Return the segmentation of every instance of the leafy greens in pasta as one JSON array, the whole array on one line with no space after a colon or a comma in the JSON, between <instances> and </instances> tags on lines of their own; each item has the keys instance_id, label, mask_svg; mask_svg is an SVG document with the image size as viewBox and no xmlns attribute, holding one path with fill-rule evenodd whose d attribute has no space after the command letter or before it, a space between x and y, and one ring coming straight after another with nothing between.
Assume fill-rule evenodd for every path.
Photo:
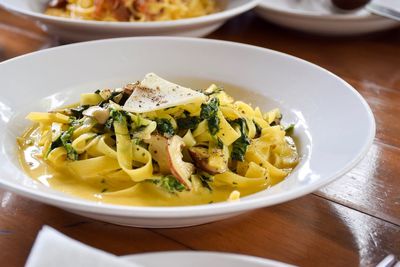
<instances>
[{"instance_id":1,"label":"leafy greens in pasta","mask_svg":"<svg viewBox=\"0 0 400 267\"><path fill-rule=\"evenodd\" d=\"M236 101L220 87L212 85L205 90L191 93L190 89L185 89L161 79L153 74L148 74L169 85L178 97L181 91L188 97L183 104L174 105L161 98L164 89L155 84L154 88L144 87L142 82L127 85L123 88L98 90L93 93L86 93L81 95L79 104L44 113L32 112L26 117L36 124L19 139L21 151L30 151L29 155L58 173L67 173L65 180L75 180L88 185L96 185L96 197L115 198L123 197L134 198L143 197L153 192L160 199L184 198L193 195L207 195L194 203L198 204L239 198L240 194L245 195L262 190L283 180L298 163L298 156L294 142L286 132L293 131L293 126L286 128L279 123L282 117L278 109L263 113L259 109L240 101ZM150 101L157 101L169 107L143 112L131 112L128 104L133 102L135 104ZM144 90L146 99L140 94L139 90ZM22 160L25 164L29 161L25 156ZM225 192L218 197L218 192ZM163 205L162 200L156 205Z\"/></svg>"}]
</instances>

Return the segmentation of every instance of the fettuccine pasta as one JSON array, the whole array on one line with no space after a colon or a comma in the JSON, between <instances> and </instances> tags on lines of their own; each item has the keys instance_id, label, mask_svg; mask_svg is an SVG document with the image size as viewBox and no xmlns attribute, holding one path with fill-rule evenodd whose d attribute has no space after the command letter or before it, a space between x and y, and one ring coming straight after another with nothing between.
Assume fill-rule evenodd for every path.
<instances>
[{"instance_id":1,"label":"fettuccine pasta","mask_svg":"<svg viewBox=\"0 0 400 267\"><path fill-rule=\"evenodd\" d=\"M45 13L49 15L71 18L88 20L109 21L162 21L196 17L207 15L218 11L215 0L52 0L49 3Z\"/></svg>"},{"instance_id":2,"label":"fettuccine pasta","mask_svg":"<svg viewBox=\"0 0 400 267\"><path fill-rule=\"evenodd\" d=\"M26 118L35 123L22 137L18 138L21 154L21 163L30 175L42 182L65 192L95 200L119 204L164 206L169 205L188 205L212 203L222 201L237 201L243 196L265 189L282 181L298 163L298 155L295 144L290 136L293 126L284 127L280 124L282 116L277 108L266 113L241 101L236 101L219 86L213 85L204 90L194 91L165 81L153 74L145 76L157 81L152 89L142 82L127 85L123 88L98 90L93 93L82 94L78 104L48 112L32 112ZM178 105L161 96L166 89L162 86L170 88L177 95L170 98Z\"/></svg>"}]
</instances>

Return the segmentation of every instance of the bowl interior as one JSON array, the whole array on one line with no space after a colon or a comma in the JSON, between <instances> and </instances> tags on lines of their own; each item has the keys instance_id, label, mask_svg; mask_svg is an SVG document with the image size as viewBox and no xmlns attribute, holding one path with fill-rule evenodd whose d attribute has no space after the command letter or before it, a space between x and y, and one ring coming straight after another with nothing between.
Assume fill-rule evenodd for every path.
<instances>
[{"instance_id":1,"label":"bowl interior","mask_svg":"<svg viewBox=\"0 0 400 267\"><path fill-rule=\"evenodd\" d=\"M67 202L73 200L82 205L95 205L93 203L68 196L35 182L24 174L19 165L15 137L20 136L30 123L23 118L31 111L45 111L78 101L80 92L88 92L105 87L117 87L133 81L140 80L147 72L153 72L172 81L194 88L204 87L214 82L224 86L226 90L236 98L259 106L263 111L279 107L284 115L283 124L296 123L295 136L302 159L292 174L279 184L269 189L242 199L241 202L229 204L240 206L255 200L265 205L269 205L295 198L310 192L340 176L350 169L366 153L375 133L374 119L368 106L358 93L342 80L321 68L296 58L265 49L226 42L196 39L152 37L154 38L135 38L115 39L83 43L50 49L11 60L0 64L0 78L3 87L0 97L0 161L0 184L21 193L45 199L52 198L62 202ZM103 205L111 209L114 205ZM132 210L136 207L123 207Z\"/></svg>"}]
</instances>

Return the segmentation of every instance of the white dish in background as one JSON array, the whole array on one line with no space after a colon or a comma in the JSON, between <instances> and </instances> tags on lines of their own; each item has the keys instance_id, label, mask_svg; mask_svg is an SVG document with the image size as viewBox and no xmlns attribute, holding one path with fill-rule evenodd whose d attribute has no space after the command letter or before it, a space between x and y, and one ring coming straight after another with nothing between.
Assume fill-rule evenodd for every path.
<instances>
[{"instance_id":1,"label":"white dish in background","mask_svg":"<svg viewBox=\"0 0 400 267\"><path fill-rule=\"evenodd\" d=\"M259 0L217 0L224 7L222 11L210 15L194 18L171 21L153 22L108 22L81 20L57 17L43 14L44 9L49 0L0 0L0 5L13 12L19 13L44 24L50 33L60 37L63 41L82 41L118 37L157 35L183 36L190 37L202 37L212 32L221 26L229 19L253 8L259 3Z\"/></svg>"},{"instance_id":2,"label":"white dish in background","mask_svg":"<svg viewBox=\"0 0 400 267\"><path fill-rule=\"evenodd\" d=\"M293 265L289 265L284 263L272 260L256 257L237 254L212 252L176 251L178 252L161 252L137 254L122 256L122 258L130 262L142 265L148 267L185 267L189 266L194 267L214 266L223 267L244 267L242 266L251 267L293 267Z\"/></svg>"},{"instance_id":3,"label":"white dish in background","mask_svg":"<svg viewBox=\"0 0 400 267\"><path fill-rule=\"evenodd\" d=\"M178 227L201 224L226 218L258 208L270 206L303 196L340 177L356 165L368 151L375 134L375 121L369 106L356 90L337 76L315 65L295 57L274 51L247 45L213 40L169 37L139 37L104 40L63 46L29 54L0 63L0 80L2 84L0 99L0 186L26 197L59 207L81 215L117 224L145 227ZM271 188L243 198L237 202L228 202L205 205L180 207L148 207L122 206L92 202L55 191L33 180L24 173L18 161L16 139L31 123L24 118L31 111L45 111L79 101L79 93L93 91L99 88L113 88L141 79L147 72L154 72L167 79L191 88L205 87L212 82L225 86L227 92L236 98L259 106L263 111L279 107L284 115L283 124L296 123L295 136L301 158L300 163L284 181ZM231 84L243 89L235 89Z\"/></svg>"},{"instance_id":4,"label":"white dish in background","mask_svg":"<svg viewBox=\"0 0 400 267\"><path fill-rule=\"evenodd\" d=\"M259 15L266 20L282 26L305 32L323 35L341 36L363 34L393 28L400 25L399 22L386 18L372 14L365 9L361 9L353 12L339 13L332 8L329 0L322 0L318 1L314 0L262 0L256 10Z\"/></svg>"}]
</instances>

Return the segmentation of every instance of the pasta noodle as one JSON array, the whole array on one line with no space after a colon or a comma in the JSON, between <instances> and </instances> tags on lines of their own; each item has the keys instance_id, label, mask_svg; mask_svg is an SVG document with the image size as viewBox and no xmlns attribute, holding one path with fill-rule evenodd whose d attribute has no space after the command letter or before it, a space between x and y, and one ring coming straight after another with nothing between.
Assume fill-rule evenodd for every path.
<instances>
[{"instance_id":1,"label":"pasta noodle","mask_svg":"<svg viewBox=\"0 0 400 267\"><path fill-rule=\"evenodd\" d=\"M215 0L51 0L45 12L48 15L87 20L112 21L159 21L172 20L202 16L216 12L218 9Z\"/></svg>"},{"instance_id":2,"label":"pasta noodle","mask_svg":"<svg viewBox=\"0 0 400 267\"><path fill-rule=\"evenodd\" d=\"M26 118L35 123L19 140L21 153L21 161L30 174L36 178L51 174L55 180L49 184L62 185L61 190L73 193L86 190L96 199L113 203L133 203L137 205L179 205L202 204L225 200L236 201L241 197L267 188L282 181L298 163L298 156L295 144L280 121L282 116L277 108L263 114L259 108L240 101L236 101L218 86L213 85L202 92L203 100L140 113L126 111L125 104L139 87L143 90L139 82L114 90L106 89L81 95L79 104L48 112L32 112ZM32 166L31 161L39 162Z\"/></svg>"}]
</instances>

